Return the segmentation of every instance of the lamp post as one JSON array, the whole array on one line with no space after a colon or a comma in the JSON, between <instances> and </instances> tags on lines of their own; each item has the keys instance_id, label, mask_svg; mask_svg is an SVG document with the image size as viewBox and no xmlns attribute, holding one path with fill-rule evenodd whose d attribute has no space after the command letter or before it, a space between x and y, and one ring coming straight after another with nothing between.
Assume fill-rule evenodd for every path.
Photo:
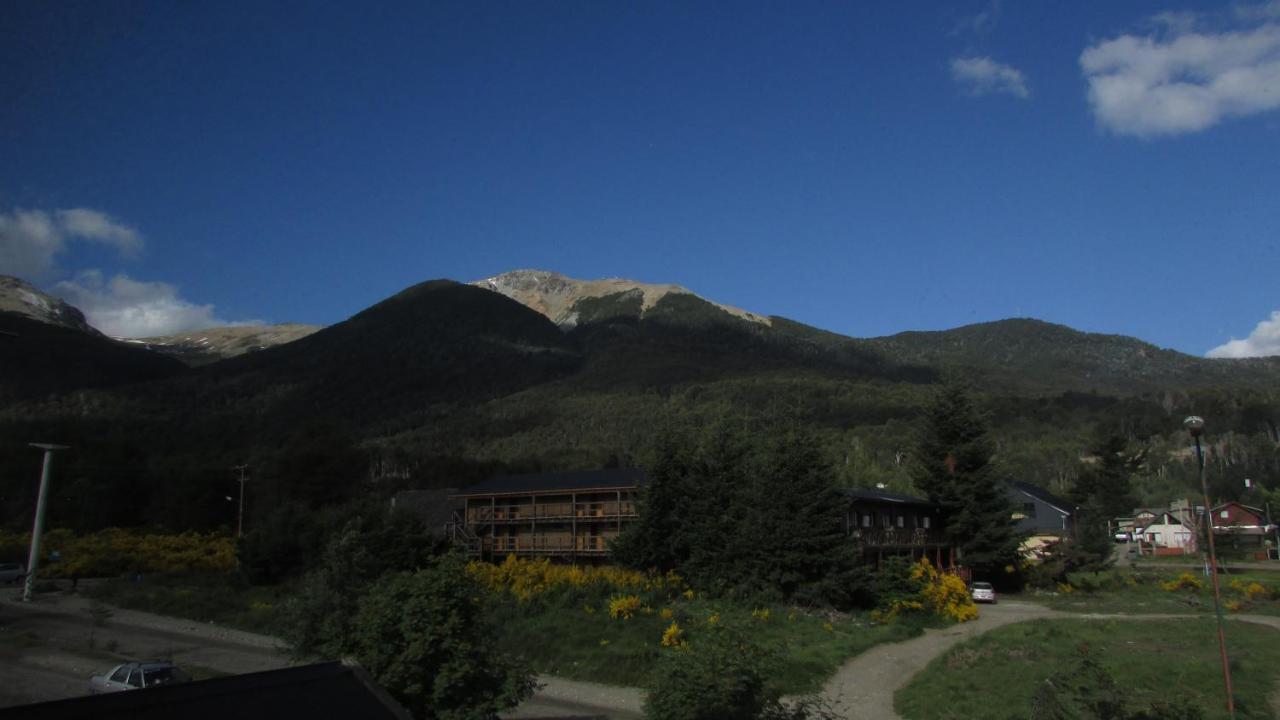
<instances>
[{"instance_id":1,"label":"lamp post","mask_svg":"<svg viewBox=\"0 0 1280 720\"><path fill-rule=\"evenodd\" d=\"M243 536L243 521L244 499L244 490L246 479L245 472L248 467L247 463L233 467L239 471L239 485L240 483L237 531L237 540Z\"/></svg>"},{"instance_id":2,"label":"lamp post","mask_svg":"<svg viewBox=\"0 0 1280 720\"><path fill-rule=\"evenodd\" d=\"M1199 475L1205 506L1206 527L1209 550L1209 565L1213 589L1218 637L1228 713L1231 718L1235 719L1233 691L1225 639L1224 626L1220 594L1213 526L1212 511L1205 475L1205 466L1200 437L1203 433L1205 424L1200 416L1189 416L1184 421L1184 425L1195 441Z\"/></svg>"},{"instance_id":3,"label":"lamp post","mask_svg":"<svg viewBox=\"0 0 1280 720\"><path fill-rule=\"evenodd\" d=\"M68 446L45 443L30 443L31 446L44 450L44 454L40 485L38 491L36 510L31 539L26 575L24 580L23 601L30 602L34 591L45 512L48 486L50 477L53 453L58 450L68 449Z\"/></svg>"}]
</instances>

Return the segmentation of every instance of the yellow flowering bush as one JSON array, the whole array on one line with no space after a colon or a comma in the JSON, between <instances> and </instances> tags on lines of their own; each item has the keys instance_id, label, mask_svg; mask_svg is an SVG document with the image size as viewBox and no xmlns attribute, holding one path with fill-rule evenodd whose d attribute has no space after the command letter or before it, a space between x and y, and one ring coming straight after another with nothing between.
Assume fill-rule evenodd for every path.
<instances>
[{"instance_id":1,"label":"yellow flowering bush","mask_svg":"<svg viewBox=\"0 0 1280 720\"><path fill-rule=\"evenodd\" d=\"M77 535L70 530L54 529L44 533L41 546L43 556L52 557L56 552L58 559L42 563L39 574L45 577L102 577L134 572L228 572L236 566L236 550L234 538L216 533L202 534L193 532L165 534L115 528L109 528L91 534ZM29 534L0 533L0 546L27 547L30 538Z\"/></svg>"},{"instance_id":2,"label":"yellow flowering bush","mask_svg":"<svg viewBox=\"0 0 1280 720\"><path fill-rule=\"evenodd\" d=\"M978 610L964 581L956 575L940 573L924 558L913 567L912 578L922 583L921 595L923 604L932 612L938 616L958 622L963 622L976 619L978 615Z\"/></svg>"},{"instance_id":3,"label":"yellow flowering bush","mask_svg":"<svg viewBox=\"0 0 1280 720\"><path fill-rule=\"evenodd\" d=\"M911 586L916 587L915 596L895 597L886 606L872 612L871 619L875 622L888 622L904 613L927 612L942 618L957 622L962 622L975 619L979 613L964 582L957 576L940 572L932 566L926 558L919 561L910 565L909 575Z\"/></svg>"},{"instance_id":4,"label":"yellow flowering bush","mask_svg":"<svg viewBox=\"0 0 1280 720\"><path fill-rule=\"evenodd\" d=\"M684 631L676 622L672 622L664 631L661 640L662 647L679 647L684 645Z\"/></svg>"},{"instance_id":5,"label":"yellow flowering bush","mask_svg":"<svg viewBox=\"0 0 1280 720\"><path fill-rule=\"evenodd\" d=\"M641 602L639 597L635 595L628 595L624 596L615 596L610 599L609 606L609 614L612 619L631 619L641 606Z\"/></svg>"},{"instance_id":6,"label":"yellow flowering bush","mask_svg":"<svg viewBox=\"0 0 1280 720\"><path fill-rule=\"evenodd\" d=\"M555 564L546 558L522 559L509 555L501 564L473 561L466 566L468 574L494 595L508 595L522 602L527 602L554 591L568 589L582 593L637 595L646 593L662 597L672 596L682 591L683 579L671 572L665 574L647 573L611 566L598 567Z\"/></svg>"},{"instance_id":7,"label":"yellow flowering bush","mask_svg":"<svg viewBox=\"0 0 1280 720\"><path fill-rule=\"evenodd\" d=\"M674 613L672 609L664 607L659 613L661 618L665 620L670 620L674 617Z\"/></svg>"},{"instance_id":8,"label":"yellow flowering bush","mask_svg":"<svg viewBox=\"0 0 1280 720\"><path fill-rule=\"evenodd\" d=\"M770 615L770 611L768 608L754 609L751 614L753 618L761 621L768 622Z\"/></svg>"},{"instance_id":9,"label":"yellow flowering bush","mask_svg":"<svg viewBox=\"0 0 1280 720\"><path fill-rule=\"evenodd\" d=\"M1271 594L1266 587L1255 581L1250 583L1244 590L1244 594L1248 600L1252 602L1268 598Z\"/></svg>"},{"instance_id":10,"label":"yellow flowering bush","mask_svg":"<svg viewBox=\"0 0 1280 720\"><path fill-rule=\"evenodd\" d=\"M1185 590L1196 591L1202 589L1203 584L1196 576L1189 572L1183 572L1175 579L1169 582L1161 583L1163 589L1170 592L1174 592L1185 589Z\"/></svg>"},{"instance_id":11,"label":"yellow flowering bush","mask_svg":"<svg viewBox=\"0 0 1280 720\"><path fill-rule=\"evenodd\" d=\"M720 614L718 612L714 612L707 617L707 624L713 626L720 622L721 618Z\"/></svg>"},{"instance_id":12,"label":"yellow flowering bush","mask_svg":"<svg viewBox=\"0 0 1280 720\"><path fill-rule=\"evenodd\" d=\"M1073 594L1075 590L1074 586L1069 583L1058 583L1057 588L1060 593L1068 595Z\"/></svg>"}]
</instances>

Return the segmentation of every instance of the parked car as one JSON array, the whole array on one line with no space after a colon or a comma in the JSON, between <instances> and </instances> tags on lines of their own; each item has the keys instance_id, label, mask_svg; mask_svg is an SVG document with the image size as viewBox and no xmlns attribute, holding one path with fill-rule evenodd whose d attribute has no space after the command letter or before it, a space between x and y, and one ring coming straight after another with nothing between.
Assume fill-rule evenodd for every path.
<instances>
[{"instance_id":1,"label":"parked car","mask_svg":"<svg viewBox=\"0 0 1280 720\"><path fill-rule=\"evenodd\" d=\"M971 588L972 599L976 602L985 602L993 604L997 602L994 589L990 582L973 582Z\"/></svg>"},{"instance_id":2,"label":"parked car","mask_svg":"<svg viewBox=\"0 0 1280 720\"><path fill-rule=\"evenodd\" d=\"M1131 533L1124 531L1120 531L1115 534L1115 541L1118 543L1125 543L1132 542L1133 538Z\"/></svg>"},{"instance_id":3,"label":"parked car","mask_svg":"<svg viewBox=\"0 0 1280 720\"><path fill-rule=\"evenodd\" d=\"M118 665L105 674L92 676L89 683L90 694L97 694L149 688L170 684L187 682L191 679L170 662L132 662Z\"/></svg>"},{"instance_id":4,"label":"parked car","mask_svg":"<svg viewBox=\"0 0 1280 720\"><path fill-rule=\"evenodd\" d=\"M21 582L25 575L25 569L23 565L16 563L0 563L0 583L11 584Z\"/></svg>"}]
</instances>

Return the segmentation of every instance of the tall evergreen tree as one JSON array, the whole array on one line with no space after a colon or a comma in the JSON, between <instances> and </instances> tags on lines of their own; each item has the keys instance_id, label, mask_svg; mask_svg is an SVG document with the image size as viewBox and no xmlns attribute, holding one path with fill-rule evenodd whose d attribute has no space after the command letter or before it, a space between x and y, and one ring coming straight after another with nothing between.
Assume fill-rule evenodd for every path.
<instances>
[{"instance_id":1,"label":"tall evergreen tree","mask_svg":"<svg viewBox=\"0 0 1280 720\"><path fill-rule=\"evenodd\" d=\"M849 607L869 592L869 579L844 528L847 499L833 482L834 473L812 434L792 431L771 442L756 468L747 525L738 540L751 548L746 556L752 559L750 576L765 590L779 594L783 598Z\"/></svg>"},{"instance_id":2,"label":"tall evergreen tree","mask_svg":"<svg viewBox=\"0 0 1280 720\"><path fill-rule=\"evenodd\" d=\"M941 507L944 518L944 532L961 551L963 563L974 570L977 576L997 581L1005 579L1007 567L1016 566L1022 535L1016 528L1012 517L1014 509L1004 481L991 463L993 452L984 420L966 391L956 384L948 383L941 388L927 409L917 445L915 476L916 486Z\"/></svg>"},{"instance_id":3,"label":"tall evergreen tree","mask_svg":"<svg viewBox=\"0 0 1280 720\"><path fill-rule=\"evenodd\" d=\"M1124 435L1099 429L1095 434L1090 450L1097 461L1083 469L1071 493L1071 498L1078 506L1074 535L1063 550L1064 571L1084 570L1089 571L1104 570L1113 563L1113 545L1109 522L1112 518L1128 515L1136 503L1131 487L1131 478L1143 461L1144 453L1128 453L1128 440Z\"/></svg>"}]
</instances>

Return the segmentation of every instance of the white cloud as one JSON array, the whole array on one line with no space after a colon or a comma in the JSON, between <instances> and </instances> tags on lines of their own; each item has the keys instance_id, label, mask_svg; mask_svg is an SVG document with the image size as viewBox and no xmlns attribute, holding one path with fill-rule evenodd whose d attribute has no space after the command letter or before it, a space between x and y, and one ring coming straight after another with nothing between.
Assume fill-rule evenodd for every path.
<instances>
[{"instance_id":1,"label":"white cloud","mask_svg":"<svg viewBox=\"0 0 1280 720\"><path fill-rule=\"evenodd\" d=\"M171 334L217 326L260 324L260 320L231 322L217 318L213 304L198 305L182 299L176 287L168 283L136 281L120 273L106 281L100 271L90 270L79 273L71 280L58 282L52 290L83 311L91 325L108 335L119 337L147 337Z\"/></svg>"},{"instance_id":2,"label":"white cloud","mask_svg":"<svg viewBox=\"0 0 1280 720\"><path fill-rule=\"evenodd\" d=\"M1206 356L1213 358L1241 358L1280 355L1280 310L1272 312L1270 319L1259 322L1251 334L1243 340L1234 339L1209 351Z\"/></svg>"},{"instance_id":3,"label":"white cloud","mask_svg":"<svg viewBox=\"0 0 1280 720\"><path fill-rule=\"evenodd\" d=\"M12 213L0 213L0 273L31 279L41 277L53 269L58 258L66 249L69 241L75 240L95 242L113 247L121 253L132 254L142 250L143 239L135 229L121 223L101 212L84 208L53 211L15 209Z\"/></svg>"},{"instance_id":4,"label":"white cloud","mask_svg":"<svg viewBox=\"0 0 1280 720\"><path fill-rule=\"evenodd\" d=\"M1030 93L1023 73L1012 66L996 62L988 57L971 57L967 58L956 58L951 61L951 77L968 92L976 96L998 93L1006 93L1025 99L1029 97Z\"/></svg>"},{"instance_id":5,"label":"white cloud","mask_svg":"<svg viewBox=\"0 0 1280 720\"><path fill-rule=\"evenodd\" d=\"M1193 31L1197 19L1184 14L1156 16L1168 32L1165 37L1125 35L1085 48L1078 60L1088 85L1088 100L1099 125L1118 134L1148 138L1198 132L1228 119L1258 114L1280 108L1280 23L1264 20L1269 16L1259 12L1255 17L1256 26L1215 31Z\"/></svg>"},{"instance_id":6,"label":"white cloud","mask_svg":"<svg viewBox=\"0 0 1280 720\"><path fill-rule=\"evenodd\" d=\"M984 9L976 14L962 17L950 34L954 36L966 33L981 35L988 34L994 31L1000 20L1002 12L1002 0L991 0Z\"/></svg>"}]
</instances>

